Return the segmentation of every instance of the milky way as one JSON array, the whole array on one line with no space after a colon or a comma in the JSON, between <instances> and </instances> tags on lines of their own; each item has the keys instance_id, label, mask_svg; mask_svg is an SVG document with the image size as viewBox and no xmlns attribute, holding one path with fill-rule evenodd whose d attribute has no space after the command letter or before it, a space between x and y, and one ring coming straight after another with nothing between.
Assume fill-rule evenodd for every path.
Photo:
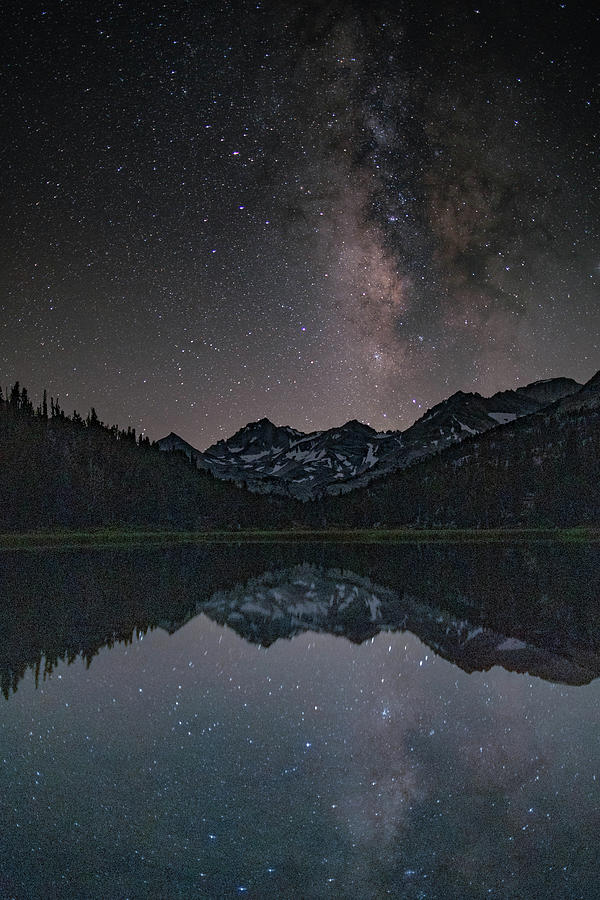
<instances>
[{"instance_id":1,"label":"milky way","mask_svg":"<svg viewBox=\"0 0 600 900\"><path fill-rule=\"evenodd\" d=\"M0 90L4 127L0 361L2 387L19 377L35 396L46 386L68 411L95 405L104 420L146 429L155 439L172 428L200 448L261 416L308 431L356 418L382 429L405 427L432 404L458 389L489 392L562 373L584 382L598 368L600 321L597 291L597 112L594 106L593 15L566 3L548 3L543 18L518 4L430 5L346 2L212 3L104 4L96 8L55 2L13 9L6 21L7 44Z\"/></svg>"}]
</instances>

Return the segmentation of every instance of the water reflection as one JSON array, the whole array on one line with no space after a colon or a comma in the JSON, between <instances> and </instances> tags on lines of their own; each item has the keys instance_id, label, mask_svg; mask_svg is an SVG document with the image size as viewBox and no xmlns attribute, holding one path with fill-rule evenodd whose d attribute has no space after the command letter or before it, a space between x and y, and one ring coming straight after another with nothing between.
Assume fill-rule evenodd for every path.
<instances>
[{"instance_id":1,"label":"water reflection","mask_svg":"<svg viewBox=\"0 0 600 900\"><path fill-rule=\"evenodd\" d=\"M468 672L500 665L512 671L526 672L555 682L584 685L600 674L600 567L595 547L546 547L542 549L420 546L385 547L240 545L159 550L3 553L0 586L4 602L0 616L0 685L6 698L30 667L35 671L36 683L51 672L59 660L85 659L88 665L101 647L128 642L158 626L172 633L201 612L234 629L247 640L266 645L308 630L332 633L360 643L383 631L410 630L435 651Z\"/></svg>"},{"instance_id":2,"label":"water reflection","mask_svg":"<svg viewBox=\"0 0 600 900\"><path fill-rule=\"evenodd\" d=\"M0 851L1 896L344 898L596 897L599 869L596 847L600 821L599 680L579 688L562 683L590 681L598 672L598 568L595 550L548 548L547 553L513 549L293 547L3 555L2 669L12 692L1 713L0 793L4 828ZM535 670L546 680L515 674L510 668Z\"/></svg>"}]
</instances>

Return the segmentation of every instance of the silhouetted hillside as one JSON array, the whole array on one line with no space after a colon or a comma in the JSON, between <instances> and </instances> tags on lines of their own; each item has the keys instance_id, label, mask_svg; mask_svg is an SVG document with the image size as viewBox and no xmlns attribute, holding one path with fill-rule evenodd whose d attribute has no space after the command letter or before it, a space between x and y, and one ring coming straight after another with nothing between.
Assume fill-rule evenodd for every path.
<instances>
[{"instance_id":1,"label":"silhouetted hillside","mask_svg":"<svg viewBox=\"0 0 600 900\"><path fill-rule=\"evenodd\" d=\"M502 527L524 526L561 527L583 524L597 524L600 520L600 406L592 403L574 409L571 402L562 406L560 400L550 411L531 415L481 435L473 436L429 459L401 472L396 473L338 499L333 498L322 505L326 522L341 522L352 527L415 525L419 526Z\"/></svg>"},{"instance_id":2,"label":"silhouetted hillside","mask_svg":"<svg viewBox=\"0 0 600 900\"><path fill-rule=\"evenodd\" d=\"M9 400L0 400L0 529L7 531L49 527L142 526L176 529L202 529L210 527L275 526L289 519L290 500L257 496L198 470L181 453L163 454L145 438L136 438L135 431L103 426L93 409L85 421L76 413L70 418L52 401L49 413L45 402L35 411L27 394L16 384Z\"/></svg>"}]
</instances>

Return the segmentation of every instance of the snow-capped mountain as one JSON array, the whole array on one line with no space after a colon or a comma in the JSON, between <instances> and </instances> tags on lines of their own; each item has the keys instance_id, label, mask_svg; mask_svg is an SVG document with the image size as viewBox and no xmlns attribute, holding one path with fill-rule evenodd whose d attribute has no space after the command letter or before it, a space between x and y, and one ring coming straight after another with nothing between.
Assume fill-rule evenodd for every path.
<instances>
[{"instance_id":1,"label":"snow-capped mountain","mask_svg":"<svg viewBox=\"0 0 600 900\"><path fill-rule=\"evenodd\" d=\"M246 427L228 440L219 442L206 450L199 465L211 470L216 476L244 482L251 488L288 493L299 498L313 497L339 482L353 481L385 458L395 458L400 446L401 438L399 433L379 433L367 425L352 420L340 427L305 435L290 428L276 428L267 419ZM270 444L269 434L276 434L276 440Z\"/></svg>"},{"instance_id":2,"label":"snow-capped mountain","mask_svg":"<svg viewBox=\"0 0 600 900\"><path fill-rule=\"evenodd\" d=\"M556 378L537 382L517 389L499 392L488 398L476 393L457 392L428 411L404 432L379 432L353 419L340 427L305 434L288 426L277 426L265 418L247 425L227 440L221 440L202 453L173 433L157 442L162 450L181 450L194 460L199 468L211 471L216 477L244 484L253 490L291 495L305 500L325 494L339 494L365 484L373 478L405 467L471 435L481 433L542 409L553 403L576 396L583 387L571 378Z\"/></svg>"}]
</instances>

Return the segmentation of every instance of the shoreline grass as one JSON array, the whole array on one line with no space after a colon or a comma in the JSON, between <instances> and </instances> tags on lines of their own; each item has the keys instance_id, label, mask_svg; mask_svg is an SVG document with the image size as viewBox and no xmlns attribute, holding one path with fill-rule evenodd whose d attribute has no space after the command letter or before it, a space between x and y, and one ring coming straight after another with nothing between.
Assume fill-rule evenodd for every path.
<instances>
[{"instance_id":1,"label":"shoreline grass","mask_svg":"<svg viewBox=\"0 0 600 900\"><path fill-rule=\"evenodd\" d=\"M57 549L84 548L164 546L186 544L235 543L285 543L294 542L315 543L326 542L376 544L403 543L457 543L461 544L486 543L523 543L536 542L591 543L600 541L600 528L584 526L564 529L534 528L493 529L412 528L342 529L338 528L266 530L262 529L189 531L175 531L117 528L91 529L54 529L0 534L0 550L17 549Z\"/></svg>"}]
</instances>

